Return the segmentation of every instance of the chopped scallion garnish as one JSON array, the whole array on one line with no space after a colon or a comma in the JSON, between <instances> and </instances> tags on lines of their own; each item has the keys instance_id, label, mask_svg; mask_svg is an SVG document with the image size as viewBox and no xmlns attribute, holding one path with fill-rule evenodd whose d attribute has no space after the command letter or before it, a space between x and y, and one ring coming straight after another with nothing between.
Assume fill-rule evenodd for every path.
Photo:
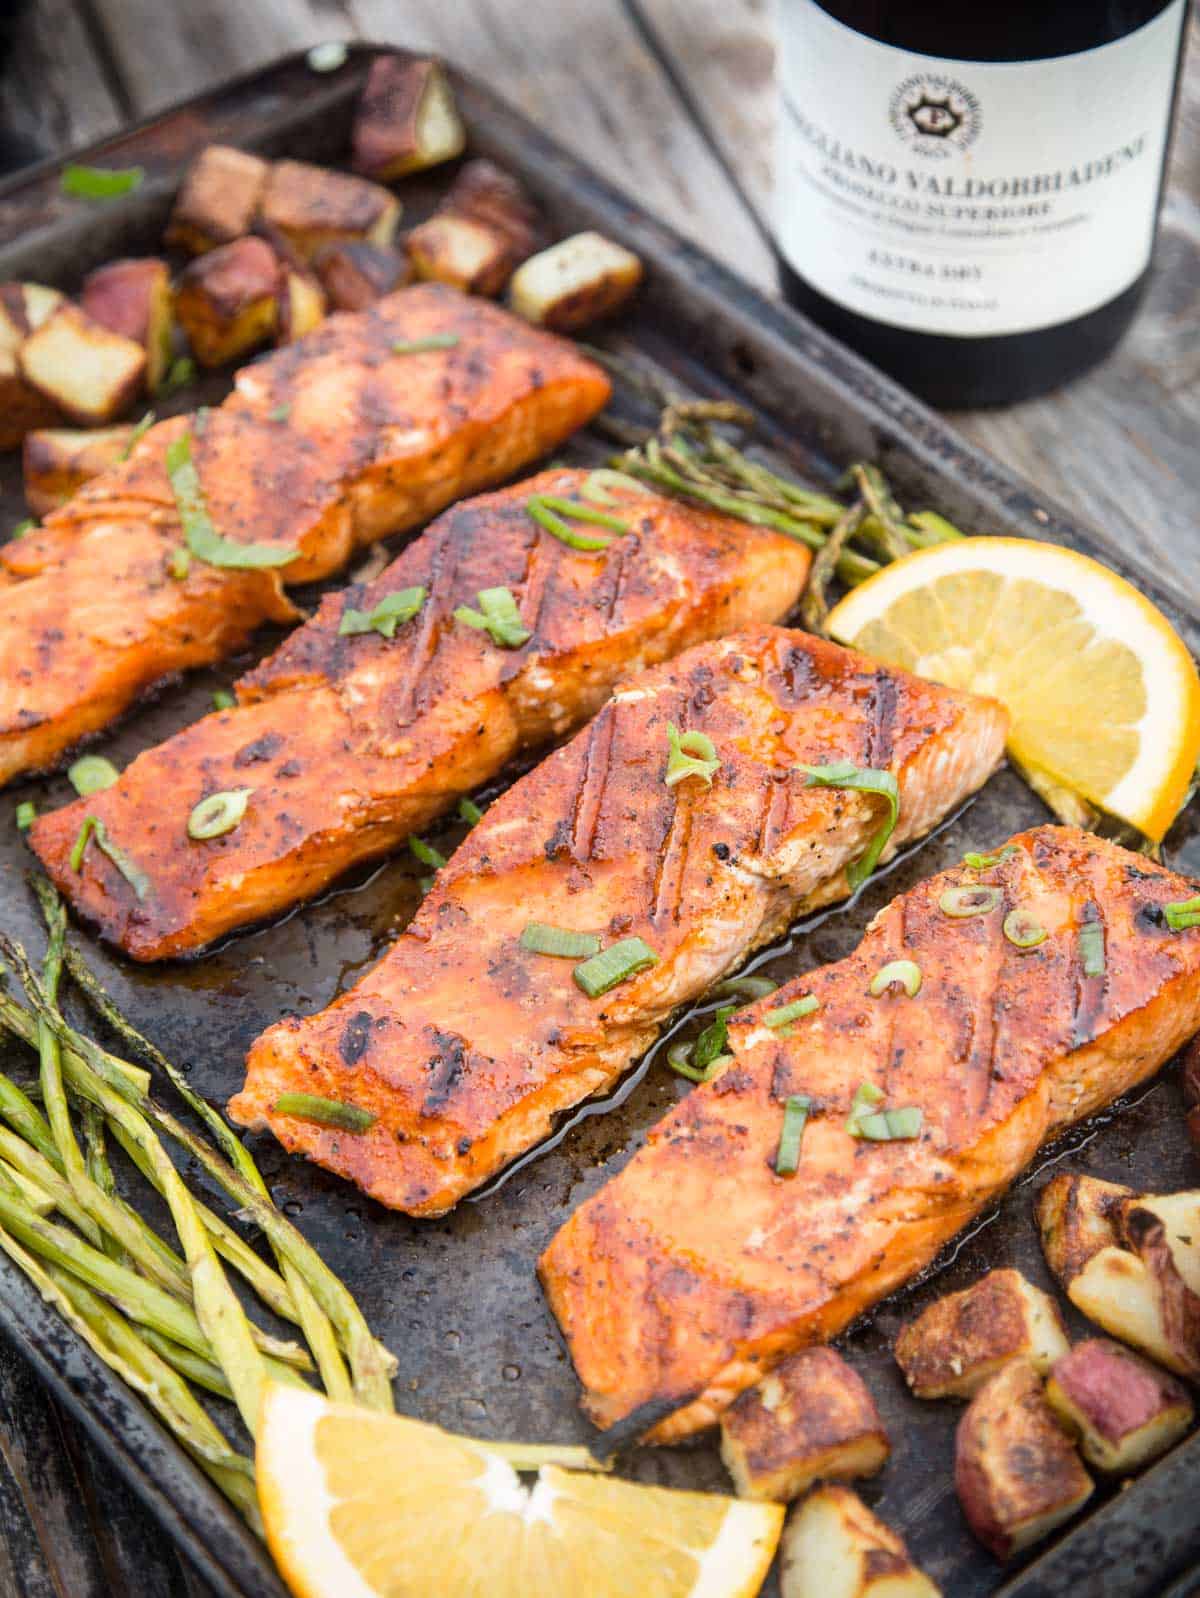
<instances>
[{"instance_id":1,"label":"chopped scallion garnish","mask_svg":"<svg viewBox=\"0 0 1200 1598\"><path fill-rule=\"evenodd\" d=\"M686 1040L680 1040L670 1046L667 1052L667 1061L670 1068L676 1073L696 1083L709 1081L726 1064L734 1057L726 1053L719 1053L712 1057L702 1069L693 1061L694 1045Z\"/></svg>"},{"instance_id":2,"label":"chopped scallion garnish","mask_svg":"<svg viewBox=\"0 0 1200 1598\"><path fill-rule=\"evenodd\" d=\"M525 927L519 940L521 947L531 952L544 955L577 959L586 959L599 953L602 940L597 934L566 929L531 920Z\"/></svg>"},{"instance_id":3,"label":"chopped scallion garnish","mask_svg":"<svg viewBox=\"0 0 1200 1598\"><path fill-rule=\"evenodd\" d=\"M279 422L285 422L289 419L291 411L291 405L287 402L274 408L268 412L268 420Z\"/></svg>"},{"instance_id":4,"label":"chopped scallion garnish","mask_svg":"<svg viewBox=\"0 0 1200 1598\"><path fill-rule=\"evenodd\" d=\"M235 708L236 704L236 699L233 693L227 690L222 689L214 692L212 696L213 709L219 711Z\"/></svg>"},{"instance_id":5,"label":"chopped scallion garnish","mask_svg":"<svg viewBox=\"0 0 1200 1598\"><path fill-rule=\"evenodd\" d=\"M483 818L484 811L470 798L464 797L458 802L457 813L462 820L471 826L477 825Z\"/></svg>"},{"instance_id":6,"label":"chopped scallion garnish","mask_svg":"<svg viewBox=\"0 0 1200 1598\"><path fill-rule=\"evenodd\" d=\"M619 495L631 493L643 497L648 493L647 486L628 474L608 468L601 468L591 472L580 487L580 496L585 500L604 506L612 506L621 503Z\"/></svg>"},{"instance_id":7,"label":"chopped scallion garnish","mask_svg":"<svg viewBox=\"0 0 1200 1598\"><path fill-rule=\"evenodd\" d=\"M157 391L157 399L162 400L194 381L196 374L195 364L191 357L184 355L176 358L172 363L166 376ZM193 432L200 436L207 424L207 410L203 407L196 415L193 422Z\"/></svg>"},{"instance_id":8,"label":"chopped scallion garnish","mask_svg":"<svg viewBox=\"0 0 1200 1598\"><path fill-rule=\"evenodd\" d=\"M879 997L895 984L901 986L909 997L915 997L920 990L922 982L922 974L918 965L911 960L899 959L885 964L877 971L870 984L870 993L874 996Z\"/></svg>"},{"instance_id":9,"label":"chopped scallion garnish","mask_svg":"<svg viewBox=\"0 0 1200 1598\"><path fill-rule=\"evenodd\" d=\"M721 763L712 739L702 732L695 730L680 733L675 723L669 723L667 729L669 752L664 780L667 786L673 786L693 776L702 780L709 787Z\"/></svg>"},{"instance_id":10,"label":"chopped scallion garnish","mask_svg":"<svg viewBox=\"0 0 1200 1598\"><path fill-rule=\"evenodd\" d=\"M186 579L190 570L191 557L187 548L179 547L172 552L168 565L169 572L172 578L177 581L182 581Z\"/></svg>"},{"instance_id":11,"label":"chopped scallion garnish","mask_svg":"<svg viewBox=\"0 0 1200 1598\"><path fill-rule=\"evenodd\" d=\"M570 520L599 526L618 535L628 534L630 530L628 522L592 505L570 498L551 495L534 496L538 504L556 515Z\"/></svg>"},{"instance_id":12,"label":"chopped scallion garnish","mask_svg":"<svg viewBox=\"0 0 1200 1598\"><path fill-rule=\"evenodd\" d=\"M167 447L166 468L179 512L187 549L197 558L215 567L245 569L270 568L284 565L297 558L299 551L288 547L265 544L241 543L227 539L217 532L208 513L205 497L191 454L191 435L185 430Z\"/></svg>"},{"instance_id":13,"label":"chopped scallion garnish","mask_svg":"<svg viewBox=\"0 0 1200 1598\"><path fill-rule=\"evenodd\" d=\"M620 940L574 968L573 977L578 986L590 997L598 997L637 973L656 964L659 957L640 937L634 936Z\"/></svg>"},{"instance_id":14,"label":"chopped scallion garnish","mask_svg":"<svg viewBox=\"0 0 1200 1598\"><path fill-rule=\"evenodd\" d=\"M586 552L604 551L611 543L613 538L604 535L583 533L571 526L566 518L607 527L614 533L628 533L629 527L627 523L583 503L553 496L535 496L526 501L526 509L533 520L546 531L570 547Z\"/></svg>"},{"instance_id":15,"label":"chopped scallion garnish","mask_svg":"<svg viewBox=\"0 0 1200 1598\"><path fill-rule=\"evenodd\" d=\"M884 1092L872 1083L864 1081L857 1088L846 1123L846 1130L852 1135L858 1135L856 1129L859 1120L870 1112L884 1100Z\"/></svg>"},{"instance_id":16,"label":"chopped scallion garnish","mask_svg":"<svg viewBox=\"0 0 1200 1598\"><path fill-rule=\"evenodd\" d=\"M412 340L395 340L391 346L391 353L399 355L410 355L456 348L460 342L459 335L452 333L430 335Z\"/></svg>"},{"instance_id":17,"label":"chopped scallion garnish","mask_svg":"<svg viewBox=\"0 0 1200 1598\"><path fill-rule=\"evenodd\" d=\"M279 1095L274 1104L274 1112L359 1134L369 1129L379 1119L375 1113L345 1102L300 1092L289 1092Z\"/></svg>"},{"instance_id":18,"label":"chopped scallion garnish","mask_svg":"<svg viewBox=\"0 0 1200 1598\"><path fill-rule=\"evenodd\" d=\"M1104 975L1106 965L1104 931L1102 923L1098 920L1085 921L1080 927L1078 935L1078 947L1082 972L1087 977L1092 978Z\"/></svg>"},{"instance_id":19,"label":"chopped scallion garnish","mask_svg":"<svg viewBox=\"0 0 1200 1598\"><path fill-rule=\"evenodd\" d=\"M145 169L140 166L122 169L100 167L71 163L64 167L60 176L60 186L63 193L75 197L104 200L120 197L135 191L140 187L145 177Z\"/></svg>"},{"instance_id":20,"label":"chopped scallion garnish","mask_svg":"<svg viewBox=\"0 0 1200 1598\"><path fill-rule=\"evenodd\" d=\"M417 860L423 864L438 870L447 864L447 858L439 851L419 837L411 834L408 841L410 850Z\"/></svg>"},{"instance_id":21,"label":"chopped scallion garnish","mask_svg":"<svg viewBox=\"0 0 1200 1598\"><path fill-rule=\"evenodd\" d=\"M1191 899L1169 903L1163 907L1163 915L1169 928L1174 931L1184 930L1200 924L1200 896L1196 896Z\"/></svg>"},{"instance_id":22,"label":"chopped scallion garnish","mask_svg":"<svg viewBox=\"0 0 1200 1598\"><path fill-rule=\"evenodd\" d=\"M1018 852L1017 846L1009 844L1005 846L997 852L991 853L968 852L963 857L963 864L974 870L984 870L989 869L999 864L1011 855Z\"/></svg>"},{"instance_id":23,"label":"chopped scallion garnish","mask_svg":"<svg viewBox=\"0 0 1200 1598\"><path fill-rule=\"evenodd\" d=\"M880 796L887 801L887 814L862 856L847 868L847 880L853 890L870 877L896 825L899 815L899 790L895 776L888 771L857 767L848 761L821 766L800 765L798 769L808 776L810 786L847 789Z\"/></svg>"},{"instance_id":24,"label":"chopped scallion garnish","mask_svg":"<svg viewBox=\"0 0 1200 1598\"><path fill-rule=\"evenodd\" d=\"M29 830L37 816L36 806L33 801L23 801L17 805L15 816L16 825L19 831L24 832Z\"/></svg>"},{"instance_id":25,"label":"chopped scallion garnish","mask_svg":"<svg viewBox=\"0 0 1200 1598\"><path fill-rule=\"evenodd\" d=\"M779 984L767 977L755 975L743 975L725 979L712 990L715 997L732 996L742 997L748 1002L763 998L776 991Z\"/></svg>"},{"instance_id":26,"label":"chopped scallion garnish","mask_svg":"<svg viewBox=\"0 0 1200 1598\"><path fill-rule=\"evenodd\" d=\"M969 918L992 912L1002 903L1003 895L999 888L981 885L965 885L948 888L939 898L939 908L944 914L956 918Z\"/></svg>"},{"instance_id":27,"label":"chopped scallion garnish","mask_svg":"<svg viewBox=\"0 0 1200 1598\"><path fill-rule=\"evenodd\" d=\"M79 797L87 797L110 787L117 782L119 774L114 765L104 757L93 755L85 755L76 760L68 769L68 778Z\"/></svg>"},{"instance_id":28,"label":"chopped scallion garnish","mask_svg":"<svg viewBox=\"0 0 1200 1598\"><path fill-rule=\"evenodd\" d=\"M144 899L150 888L150 880L122 849L110 839L103 822L97 816L90 814L85 817L69 858L71 869L78 873L82 868L83 858L88 843L91 838L130 885L139 901Z\"/></svg>"},{"instance_id":29,"label":"chopped scallion garnish","mask_svg":"<svg viewBox=\"0 0 1200 1598\"><path fill-rule=\"evenodd\" d=\"M1027 909L1017 908L1007 914L1002 925L1005 938L1016 947L1023 950L1033 948L1044 942L1047 936L1046 930Z\"/></svg>"},{"instance_id":30,"label":"chopped scallion garnish","mask_svg":"<svg viewBox=\"0 0 1200 1598\"><path fill-rule=\"evenodd\" d=\"M154 423L156 419L155 412L151 410L146 412L133 429L126 446L120 458L121 461L127 460L139 441Z\"/></svg>"},{"instance_id":31,"label":"chopped scallion garnish","mask_svg":"<svg viewBox=\"0 0 1200 1598\"><path fill-rule=\"evenodd\" d=\"M794 1174L798 1167L802 1140L812 1102L806 1095L791 1095L785 1101L783 1123L774 1167L776 1174L783 1176Z\"/></svg>"},{"instance_id":32,"label":"chopped scallion garnish","mask_svg":"<svg viewBox=\"0 0 1200 1598\"><path fill-rule=\"evenodd\" d=\"M819 1007L819 1001L816 996L809 994L782 1006L766 1011L762 1017L764 1025L784 1036L792 1035L790 1023L815 1012Z\"/></svg>"},{"instance_id":33,"label":"chopped scallion garnish","mask_svg":"<svg viewBox=\"0 0 1200 1598\"><path fill-rule=\"evenodd\" d=\"M215 793L197 803L190 812L186 829L189 837L197 841L208 841L228 833L238 826L245 814L252 788L240 788Z\"/></svg>"},{"instance_id":34,"label":"chopped scallion garnish","mask_svg":"<svg viewBox=\"0 0 1200 1598\"><path fill-rule=\"evenodd\" d=\"M338 632L340 636L354 636L374 631L389 639L394 637L397 627L416 616L424 604L428 590L423 586L414 586L384 595L371 611L367 612L348 607L343 610L339 623Z\"/></svg>"},{"instance_id":35,"label":"chopped scallion garnish","mask_svg":"<svg viewBox=\"0 0 1200 1598\"><path fill-rule=\"evenodd\" d=\"M692 1063L697 1070L706 1071L724 1052L727 1040L727 1024L735 1010L735 1006L722 1006L716 1012L713 1020L700 1034L696 1041Z\"/></svg>"},{"instance_id":36,"label":"chopped scallion garnish","mask_svg":"<svg viewBox=\"0 0 1200 1598\"><path fill-rule=\"evenodd\" d=\"M463 605L453 611L454 619L477 630L488 632L494 643L503 648L518 648L528 641L533 633L523 625L515 598L507 587L496 587L478 591L479 611Z\"/></svg>"},{"instance_id":37,"label":"chopped scallion garnish","mask_svg":"<svg viewBox=\"0 0 1200 1598\"><path fill-rule=\"evenodd\" d=\"M923 1111L914 1105L864 1115L858 1118L849 1130L853 1136L873 1141L894 1141L915 1139L919 1136L923 1122Z\"/></svg>"},{"instance_id":38,"label":"chopped scallion garnish","mask_svg":"<svg viewBox=\"0 0 1200 1598\"><path fill-rule=\"evenodd\" d=\"M37 521L33 518L27 518L14 525L11 534L12 540L17 540L23 537L29 532L38 526Z\"/></svg>"}]
</instances>

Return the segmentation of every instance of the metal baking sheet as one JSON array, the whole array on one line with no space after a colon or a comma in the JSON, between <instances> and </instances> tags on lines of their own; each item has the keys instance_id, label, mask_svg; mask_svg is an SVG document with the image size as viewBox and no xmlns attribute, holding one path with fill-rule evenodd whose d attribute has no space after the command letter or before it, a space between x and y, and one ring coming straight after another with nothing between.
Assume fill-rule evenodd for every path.
<instances>
[{"instance_id":1,"label":"metal baking sheet","mask_svg":"<svg viewBox=\"0 0 1200 1598\"><path fill-rule=\"evenodd\" d=\"M1193 650L1200 648L1200 608L1168 578L1142 569L962 439L909 395L785 307L771 302L573 159L479 84L454 74L473 147L523 176L559 233L594 225L641 253L649 279L633 313L597 336L696 393L738 396L761 414L761 439L786 465L821 486L858 458L879 460L907 503L935 505L968 530L1048 537L1096 554L1132 577L1168 612ZM607 1102L585 1106L550 1142L448 1218L426 1223L391 1214L262 1137L253 1146L276 1197L356 1292L374 1327L399 1356L398 1408L468 1434L586 1442L571 1364L532 1274L535 1257L565 1217L629 1157L649 1128L686 1089L653 1052ZM1200 1167L1185 1138L1179 1071L1171 1069L1051 1151L916 1284L884 1304L840 1343L875 1393L895 1444L890 1466L861 1493L907 1540L916 1559L952 1598L1051 1598L1076 1592L1111 1598L1190 1592L1200 1549L1200 1436L1193 1435L1123 1492L1100 1488L1086 1518L1015 1570L999 1568L969 1535L952 1492L954 1405L910 1400L889 1351L901 1319L993 1266L1014 1264L1048 1287L1030 1211L1034 1188L1051 1167L1077 1169L1151 1189L1196 1184ZM316 77L297 55L82 153L82 159L144 165L148 180L135 195L98 207L60 196L55 162L0 186L0 278L30 277L72 289L83 271L116 255L156 250L177 177L192 152L211 139L338 164L346 151L353 103L374 50L358 46L338 73ZM319 1008L374 960L417 905L416 867L399 859L346 882L278 923L234 937L201 961L138 969L88 938L88 955L117 999L211 1099L223 1101L240 1082L242 1055L254 1035L285 1012ZM283 1589L256 1540L121 1384L80 1345L7 1262L0 1261L0 1323L84 1424L224 1598L264 1598ZM1016 776L1004 770L972 804L868 885L856 903L797 926L785 944L754 962L781 979L846 954L880 905L921 878L1046 816ZM167 687L100 741L118 765L204 712L212 694L279 641L265 630L251 654ZM31 862L10 820L20 799L56 806L71 796L61 776L13 786L0 800L0 921L37 945L36 919L21 877ZM704 1438L684 1448L638 1451L624 1463L643 1481L729 1490L714 1444ZM1200 873L1200 829L1190 815L1177 824L1166 853L1176 867ZM0 517L24 517L16 460L0 460ZM221 397L229 377L220 373L173 400L170 410ZM444 178L404 187L409 220L429 206ZM591 431L559 455L597 462L607 445ZM28 1075L29 1062L0 1050L0 1066ZM436 840L448 851L459 835L450 826Z\"/></svg>"}]
</instances>

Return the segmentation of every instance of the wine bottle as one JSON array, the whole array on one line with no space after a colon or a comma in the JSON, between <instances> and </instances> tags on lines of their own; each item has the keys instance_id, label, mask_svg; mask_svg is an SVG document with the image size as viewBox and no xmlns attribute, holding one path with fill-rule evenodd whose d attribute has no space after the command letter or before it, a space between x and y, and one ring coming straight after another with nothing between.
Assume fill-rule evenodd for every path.
<instances>
[{"instance_id":1,"label":"wine bottle","mask_svg":"<svg viewBox=\"0 0 1200 1598\"><path fill-rule=\"evenodd\" d=\"M1055 387L1106 355L1126 331L1145 289L1155 238L1186 24L1186 0L973 0L778 0L781 104L777 168L777 244L785 294L810 316L927 399L947 407L1007 403Z\"/></svg>"}]
</instances>

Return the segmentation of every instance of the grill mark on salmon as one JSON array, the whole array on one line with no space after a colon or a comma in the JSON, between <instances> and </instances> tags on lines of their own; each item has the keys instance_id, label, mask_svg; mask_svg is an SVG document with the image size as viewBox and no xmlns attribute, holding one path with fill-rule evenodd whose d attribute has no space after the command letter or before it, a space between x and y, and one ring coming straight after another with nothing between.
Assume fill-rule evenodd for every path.
<instances>
[{"instance_id":1,"label":"grill mark on salmon","mask_svg":"<svg viewBox=\"0 0 1200 1598\"><path fill-rule=\"evenodd\" d=\"M411 925L375 968L318 1016L283 1021L257 1039L248 1056L246 1086L229 1108L241 1125L271 1128L289 1150L304 1152L386 1204L418 1214L439 1214L549 1132L558 1113L612 1084L647 1047L676 1006L696 997L805 909L846 894L846 868L861 852L880 818L879 796L811 787L795 767L847 758L861 764L875 739L875 664L825 641L777 628L762 628L696 648L624 684L589 726L498 799L443 870ZM895 673L894 771L903 797L892 849L928 827L983 782L1001 759L1007 718L998 704ZM518 941L530 919L615 939L640 935L658 953L658 963L595 1000L572 980L572 961L530 953ZM362 1105L379 1118L366 1133L350 1138L274 1112L279 1093L299 1088ZM694 779L667 788L668 722L680 720L682 704L687 725L712 737L722 764L710 789ZM430 1034L434 1028L464 1042L463 1071L430 1116L426 1101ZM791 791L792 821L767 856L757 850L763 793L775 773ZM369 1044L350 1074L337 1052L347 1015L362 1012L375 1018ZM798 650L809 658L808 693L796 698L788 684L788 658Z\"/></svg>"},{"instance_id":2,"label":"grill mark on salmon","mask_svg":"<svg viewBox=\"0 0 1200 1598\"><path fill-rule=\"evenodd\" d=\"M335 315L298 343L238 372L234 393L201 424L183 416L151 427L126 461L88 484L38 530L0 549L0 568L9 580L0 588L0 781L51 765L81 739L102 729L143 693L174 673L219 659L243 646L261 622L298 619L283 588L337 571L360 546L419 524L457 498L499 481L567 437L605 404L610 388L605 374L569 343L532 328L497 307L433 283L402 290L362 313ZM298 557L281 568L241 571L192 560L186 578L175 580L169 566L183 536L165 462L167 446L191 425L192 453L214 524L226 538L298 550ZM458 346L414 355L393 352L393 343L438 333L457 334Z\"/></svg>"},{"instance_id":3,"label":"grill mark on salmon","mask_svg":"<svg viewBox=\"0 0 1200 1598\"><path fill-rule=\"evenodd\" d=\"M785 536L647 492L630 504L650 529L633 558L622 553L618 537L606 552L577 552L539 528L526 513L530 493L579 494L587 473L561 469L451 509L371 584L327 597L317 615L237 685L238 707L216 712L135 759L112 788L37 819L29 840L51 876L77 909L135 958L148 961L194 951L236 927L265 918L316 893L350 866L391 850L500 770L515 754L561 736L593 713L620 677L733 627L778 617L793 607L807 572L809 553ZM451 617L455 605L475 605L478 589L506 585L527 612L523 575L543 588L536 630L523 648L508 650ZM418 585L430 590L420 614L387 639L373 633L341 637L338 630L346 606L370 612L385 594ZM185 828L192 806L213 792L252 787L247 813L236 829L207 843L189 840ZM70 866L72 847L87 813L101 818L110 836L145 872L152 886L142 902L103 851L88 849L78 872ZM579 859L587 858L588 832L603 800L611 728L600 722L595 762L579 787ZM594 589L610 561L622 561L627 577L619 607L595 609Z\"/></svg>"},{"instance_id":4,"label":"grill mark on salmon","mask_svg":"<svg viewBox=\"0 0 1200 1598\"><path fill-rule=\"evenodd\" d=\"M1200 931L1170 933L1161 906L1194 895L1197 884L1104 841L1068 828L1041 827L1013 838L1016 853L981 875L959 866L919 885L876 916L855 953L837 964L805 974L733 1018L729 1030L730 1065L714 1081L696 1088L649 1134L646 1146L560 1229L540 1261L540 1275L583 1384L587 1414L616 1438L635 1426L666 1443L712 1423L735 1395L791 1351L827 1340L933 1260L939 1250L1022 1172L1040 1146L1149 1077L1200 1027ZM862 1081L885 1088L888 1104L920 1106L924 1122L918 1140L876 1144L849 1136L843 1122ZM1109 952L1086 1014L1078 1005L1078 925L1089 904L1105 917ZM785 1097L807 1092L814 1100L794 1177L774 1174ZM943 891L979 877L1003 892L996 910L970 919L950 919L938 907ZM868 994L872 975L894 958L912 958L923 972L918 996ZM820 1003L783 1041L763 1025L763 1012L811 991ZM1019 951L1003 935L1003 917L1016 906L1030 911L1049 934L1041 946Z\"/></svg>"}]
</instances>

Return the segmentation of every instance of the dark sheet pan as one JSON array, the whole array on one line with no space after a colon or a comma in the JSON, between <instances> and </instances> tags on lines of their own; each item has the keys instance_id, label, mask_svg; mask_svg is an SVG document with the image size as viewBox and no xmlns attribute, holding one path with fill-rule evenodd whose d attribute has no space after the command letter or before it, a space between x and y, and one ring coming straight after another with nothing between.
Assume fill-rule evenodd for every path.
<instances>
[{"instance_id":1,"label":"dark sheet pan","mask_svg":"<svg viewBox=\"0 0 1200 1598\"><path fill-rule=\"evenodd\" d=\"M951 431L937 416L793 313L769 301L602 181L477 84L455 76L473 145L524 176L560 232L593 225L634 247L648 262L648 285L634 312L600 340L653 362L676 383L706 394L735 394L760 410L763 437L793 469L828 484L850 460L878 459L909 503L936 505L968 530L1048 537L1097 554L1138 581L1168 612L1194 650L1200 647L1200 605L1167 575L1146 572ZM595 1105L493 1189L442 1221L421 1223L388 1213L261 1138L255 1151L278 1198L348 1281L400 1361L399 1408L471 1434L586 1441L572 1369L532 1274L535 1256L567 1214L623 1162L684 1086L651 1057L597 1114ZM1191 1591L1200 1548L1200 1436L1193 1436L1121 1494L1101 1489L1086 1519L1017 1573L1000 1570L969 1536L952 1493L953 1405L919 1405L907 1396L889 1352L899 1322L932 1297L1001 1264L1015 1264L1046 1286L1030 1205L1038 1177L1054 1164L1158 1189L1197 1183L1200 1168L1185 1139L1178 1072L1171 1068L1124 1107L1096 1120L1051 1153L918 1284L883 1306L842 1344L877 1396L896 1445L890 1466L862 1495L906 1536L916 1558L953 1598L1045 1598L1073 1593L1112 1598ZM115 255L157 250L169 199L190 152L214 138L336 164L345 152L353 100L373 52L360 46L336 74L316 77L297 56L178 108L83 155L147 168L140 192L102 207L61 197L54 163L0 186L0 278L31 277L72 289L83 271ZM284 1011L315 1009L364 969L417 904L416 868L396 860L277 924L233 939L201 962L146 970L129 965L89 940L89 953L113 994L160 1045L190 1067L195 1086L220 1101L238 1084L245 1045ZM0 1322L221 1594L245 1598L283 1591L257 1542L118 1381L91 1357L6 1262L0 1261ZM1046 815L1014 775L1002 772L966 811L871 885L858 903L796 929L784 948L757 961L781 978L845 954L877 907L919 878ZM208 708L211 694L277 641L265 633L251 656L169 687L100 742L118 765ZM10 821L19 799L59 805L70 792L62 777L13 786L0 800L0 915L6 928L36 942L34 914L20 878L30 862ZM629 1472L646 1481L728 1490L714 1445L635 1454ZM0 462L0 526L24 516L16 461ZM1170 860L1200 873L1196 820L1186 816L1168 842ZM177 397L166 410L221 396L228 383L222 374ZM435 183L404 188L409 220L430 204ZM588 433L565 453L573 459L601 460L604 441Z\"/></svg>"}]
</instances>

